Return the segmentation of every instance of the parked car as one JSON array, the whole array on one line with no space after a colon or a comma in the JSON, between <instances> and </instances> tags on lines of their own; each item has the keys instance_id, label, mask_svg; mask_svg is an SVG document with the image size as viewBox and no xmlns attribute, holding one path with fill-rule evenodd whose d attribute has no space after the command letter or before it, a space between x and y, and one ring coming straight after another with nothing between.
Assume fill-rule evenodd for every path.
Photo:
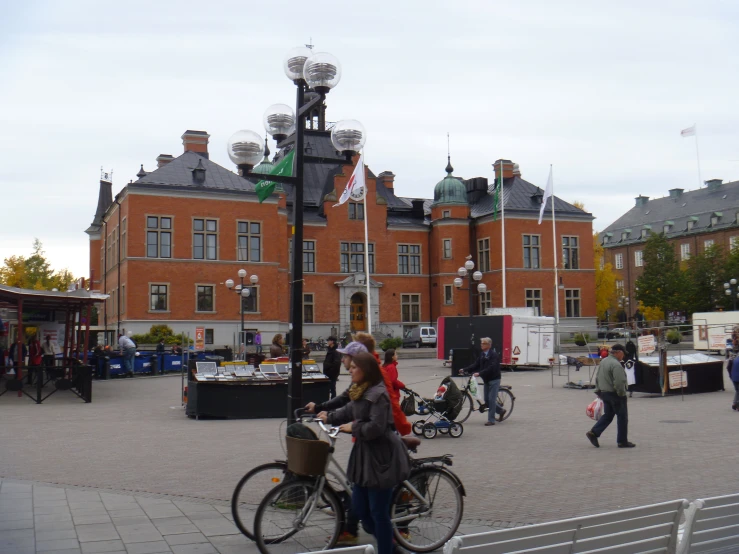
<instances>
[{"instance_id":1,"label":"parked car","mask_svg":"<svg viewBox=\"0 0 739 554\"><path fill-rule=\"evenodd\" d=\"M627 336L627 330L624 328L612 328L608 333L606 337L607 339L611 339L620 338Z\"/></svg>"},{"instance_id":2,"label":"parked car","mask_svg":"<svg viewBox=\"0 0 739 554\"><path fill-rule=\"evenodd\" d=\"M607 338L607 333L608 335L609 330L607 326L601 326L597 328L597 336L599 339L603 339Z\"/></svg>"},{"instance_id":3,"label":"parked car","mask_svg":"<svg viewBox=\"0 0 739 554\"><path fill-rule=\"evenodd\" d=\"M416 327L416 328L409 330L404 337L402 345L404 347L414 347L419 348L423 346L436 347L437 337L435 328L431 327Z\"/></svg>"}]
</instances>

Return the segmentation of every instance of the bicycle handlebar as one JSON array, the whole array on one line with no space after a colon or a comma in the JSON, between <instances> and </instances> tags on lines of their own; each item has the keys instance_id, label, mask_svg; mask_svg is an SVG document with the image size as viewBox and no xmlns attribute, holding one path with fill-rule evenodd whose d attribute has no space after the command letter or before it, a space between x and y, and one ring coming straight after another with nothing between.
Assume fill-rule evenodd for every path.
<instances>
[{"instance_id":1,"label":"bicycle handlebar","mask_svg":"<svg viewBox=\"0 0 739 554\"><path fill-rule=\"evenodd\" d=\"M335 439L341 431L340 431L339 427L327 426L321 419L317 418L315 414L307 414L307 410L304 408L299 408L294 411L295 419L301 421L305 419L309 422L318 424L322 431L324 431L330 438Z\"/></svg>"}]
</instances>

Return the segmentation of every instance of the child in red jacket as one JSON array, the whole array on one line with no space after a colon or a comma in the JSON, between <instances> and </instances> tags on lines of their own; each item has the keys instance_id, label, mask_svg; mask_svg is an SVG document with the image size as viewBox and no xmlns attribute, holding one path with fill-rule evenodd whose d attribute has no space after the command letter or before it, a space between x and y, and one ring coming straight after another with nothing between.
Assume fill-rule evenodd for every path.
<instances>
[{"instance_id":1,"label":"child in red jacket","mask_svg":"<svg viewBox=\"0 0 739 554\"><path fill-rule=\"evenodd\" d=\"M398 392L406 387L398 378L397 360L398 362L397 354L395 349L388 349L385 353L384 363L382 368L388 376L394 390Z\"/></svg>"}]
</instances>

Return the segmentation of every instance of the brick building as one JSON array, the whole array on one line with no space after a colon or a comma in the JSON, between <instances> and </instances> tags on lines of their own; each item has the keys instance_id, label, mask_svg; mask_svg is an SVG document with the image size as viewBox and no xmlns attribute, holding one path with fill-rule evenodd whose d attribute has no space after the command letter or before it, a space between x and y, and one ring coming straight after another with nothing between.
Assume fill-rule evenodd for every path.
<instances>
[{"instance_id":1,"label":"brick building","mask_svg":"<svg viewBox=\"0 0 739 554\"><path fill-rule=\"evenodd\" d=\"M255 192L256 173L266 173L294 147L293 136L282 142L273 161L266 160L243 177L208 160L208 133L189 130L183 134L184 153L178 157L159 155L154 171L142 171L113 198L111 182L101 180L97 211L89 228L91 277L95 288L111 295L100 320L110 339L116 331L147 332L152 324L166 323L176 331L193 333L196 326L206 328L206 343L233 344L241 319L239 297L223 285L242 268L260 278L243 304L246 330L260 329L267 340L274 332L287 332L289 313L291 194L280 187L260 205ZM373 332L400 334L413 326L434 324L439 316L469 314L469 292L453 288L454 277L469 255L482 272L489 291L475 300L475 313L502 305L501 274L501 220L493 218L493 198L486 178L458 179L449 163L446 176L434 187L434 200L396 196L395 174L387 170L376 175L367 167L367 215L362 204L352 202L333 208L354 168L332 147L328 131L306 130L305 153L321 161L305 165L304 210L304 337L316 337L366 328L367 303L364 267L364 217L368 216ZM522 178L516 164L502 160L505 194L507 307L534 306L547 316L554 313L551 223L536 225L543 191ZM557 229L565 262L561 271L560 314L580 322L594 322L595 312L591 215L556 197Z\"/></svg>"},{"instance_id":2,"label":"brick building","mask_svg":"<svg viewBox=\"0 0 739 554\"><path fill-rule=\"evenodd\" d=\"M711 245L722 246L726 251L733 250L739 243L739 181L724 183L719 179L707 180L705 188L687 192L679 188L671 189L666 197L651 200L641 195L635 198L635 206L600 233L600 239L603 246L606 260L612 264L617 276L616 284L620 307L632 318L636 312L635 283L643 271L643 259L644 243L651 233L663 233L674 247L679 260L685 261L692 255L702 252Z\"/></svg>"}]
</instances>

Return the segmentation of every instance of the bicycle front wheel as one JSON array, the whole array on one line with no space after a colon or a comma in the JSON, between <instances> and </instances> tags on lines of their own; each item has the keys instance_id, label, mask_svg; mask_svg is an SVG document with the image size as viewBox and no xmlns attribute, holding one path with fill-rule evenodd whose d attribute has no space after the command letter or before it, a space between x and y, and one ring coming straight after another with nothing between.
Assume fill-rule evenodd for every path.
<instances>
[{"instance_id":1,"label":"bicycle front wheel","mask_svg":"<svg viewBox=\"0 0 739 554\"><path fill-rule=\"evenodd\" d=\"M509 418L514 408L515 399L511 391L504 389L499 389L497 397L497 402L498 406L506 410L502 417L501 417L500 413L496 413L496 417L497 421L503 421Z\"/></svg>"},{"instance_id":2,"label":"bicycle front wheel","mask_svg":"<svg viewBox=\"0 0 739 554\"><path fill-rule=\"evenodd\" d=\"M254 529L254 518L259 505L270 490L283 482L287 473L287 462L271 462L256 467L243 476L237 485L232 496L231 505L232 514L236 525L241 532L251 540L255 540Z\"/></svg>"},{"instance_id":3,"label":"bicycle front wheel","mask_svg":"<svg viewBox=\"0 0 739 554\"><path fill-rule=\"evenodd\" d=\"M467 393L463 395L461 402L462 402L462 407L455 421L461 423L466 422L469 417L474 410L474 400L470 394Z\"/></svg>"},{"instance_id":4,"label":"bicycle front wheel","mask_svg":"<svg viewBox=\"0 0 739 554\"><path fill-rule=\"evenodd\" d=\"M457 532L463 513L463 496L456 480L446 471L438 468L428 467L413 472L408 480L399 486L394 493L391 508L391 516L396 540L405 548L415 552L430 552L443 546ZM416 490L418 494L409 487L408 483Z\"/></svg>"},{"instance_id":5,"label":"bicycle front wheel","mask_svg":"<svg viewBox=\"0 0 739 554\"><path fill-rule=\"evenodd\" d=\"M316 480L300 480L288 481L271 490L260 503L254 519L254 532L259 550L263 554L293 554L297 552L310 552L330 549L335 545L343 525L343 510L342 503L332 489L325 484L322 493L318 494Z\"/></svg>"}]
</instances>

